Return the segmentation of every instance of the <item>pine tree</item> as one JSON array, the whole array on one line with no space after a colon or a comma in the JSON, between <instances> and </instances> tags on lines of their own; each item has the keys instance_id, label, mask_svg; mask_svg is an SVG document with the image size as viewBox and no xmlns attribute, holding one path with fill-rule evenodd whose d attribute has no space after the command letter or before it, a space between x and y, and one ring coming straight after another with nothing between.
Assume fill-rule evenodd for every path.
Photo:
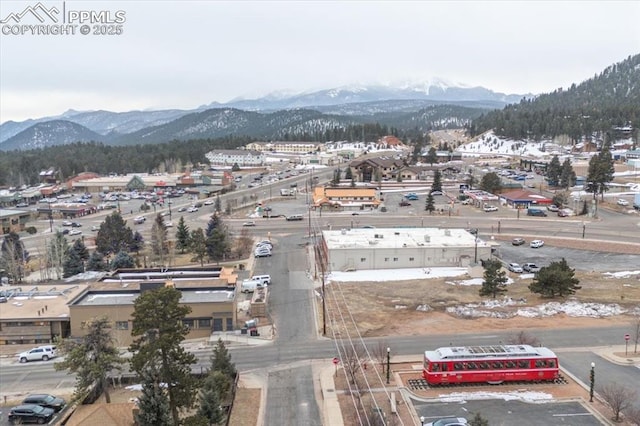
<instances>
[{"instance_id":1,"label":"pine tree","mask_svg":"<svg viewBox=\"0 0 640 426\"><path fill-rule=\"evenodd\" d=\"M86 262L89 258L89 252L84 243L83 239L76 239L73 245L72 244L71 250L75 251L78 255L81 260Z\"/></svg>"},{"instance_id":2,"label":"pine tree","mask_svg":"<svg viewBox=\"0 0 640 426\"><path fill-rule=\"evenodd\" d=\"M192 231L190 237L190 249L194 256L197 261L203 266L204 264L204 260L207 255L207 240L204 231L200 228Z\"/></svg>"},{"instance_id":3,"label":"pine tree","mask_svg":"<svg viewBox=\"0 0 640 426\"><path fill-rule=\"evenodd\" d=\"M133 235L132 231L126 224L119 212L113 212L112 214L106 217L98 232L96 239L96 246L98 251L105 255L116 253L120 251L128 251L132 241Z\"/></svg>"},{"instance_id":4,"label":"pine tree","mask_svg":"<svg viewBox=\"0 0 640 426\"><path fill-rule=\"evenodd\" d=\"M171 424L171 416L169 404L166 394L158 380L157 373L154 373L152 367L142 373L142 393L138 400L138 406L139 410L135 417L136 424L142 426L154 426L167 425Z\"/></svg>"},{"instance_id":5,"label":"pine tree","mask_svg":"<svg viewBox=\"0 0 640 426\"><path fill-rule=\"evenodd\" d=\"M542 267L535 276L533 281L528 287L531 292L539 294L543 297L554 298L556 295L562 297L566 295L571 295L581 288L579 281L575 276L575 270L570 268L564 258L559 261L552 262L546 267Z\"/></svg>"},{"instance_id":6,"label":"pine tree","mask_svg":"<svg viewBox=\"0 0 640 426\"><path fill-rule=\"evenodd\" d=\"M217 195L215 199L214 207L214 211L219 214L222 210L222 204L219 195Z\"/></svg>"},{"instance_id":7,"label":"pine tree","mask_svg":"<svg viewBox=\"0 0 640 426\"><path fill-rule=\"evenodd\" d=\"M189 306L180 304L181 292L173 287L163 287L157 289L144 292L135 300L134 304L132 336L134 340L129 349L133 354L131 360L131 369L140 374L153 367L157 367L158 380L166 384L171 414L175 425L179 424L179 409L192 407L197 389L195 381L191 373L191 366L197 362L196 356L186 350L180 345L190 330L184 325L183 320L192 311Z\"/></svg>"},{"instance_id":8,"label":"pine tree","mask_svg":"<svg viewBox=\"0 0 640 426\"><path fill-rule=\"evenodd\" d=\"M183 216L181 216L177 226L176 235L176 246L183 254L186 248L188 250L190 243L190 235L188 226L187 226Z\"/></svg>"},{"instance_id":9,"label":"pine tree","mask_svg":"<svg viewBox=\"0 0 640 426\"><path fill-rule=\"evenodd\" d=\"M502 269L502 263L498 260L491 259L484 262L484 271L482 287L479 291L479 296L490 296L495 299L499 295L506 293L507 289L506 288L507 279L506 274Z\"/></svg>"},{"instance_id":10,"label":"pine tree","mask_svg":"<svg viewBox=\"0 0 640 426\"><path fill-rule=\"evenodd\" d=\"M106 271L108 268L104 260L104 256L100 253L96 251L96 252L92 253L89 258L86 265L86 271Z\"/></svg>"},{"instance_id":11,"label":"pine tree","mask_svg":"<svg viewBox=\"0 0 640 426\"><path fill-rule=\"evenodd\" d=\"M547 169L546 177L547 177L550 186L558 186L560 182L560 178L562 173L562 167L559 160L558 156L554 155L551 160Z\"/></svg>"},{"instance_id":12,"label":"pine tree","mask_svg":"<svg viewBox=\"0 0 640 426\"><path fill-rule=\"evenodd\" d=\"M222 221L221 217L215 213L211 217L207 227L205 244L207 248L207 255L210 260L222 260L228 253L230 249L227 234L227 230Z\"/></svg>"},{"instance_id":13,"label":"pine tree","mask_svg":"<svg viewBox=\"0 0 640 426\"><path fill-rule=\"evenodd\" d=\"M495 194L499 192L502 188L502 184L499 176L495 172L491 172L484 175L481 180L480 185L480 189L490 193Z\"/></svg>"},{"instance_id":14,"label":"pine tree","mask_svg":"<svg viewBox=\"0 0 640 426\"><path fill-rule=\"evenodd\" d=\"M221 407L223 400L223 390L218 388L220 385L218 379L221 377L228 382L229 379L220 372L211 372L204 380L203 385L199 393L199 403L198 414L208 420L209 424L220 424L224 419L224 414Z\"/></svg>"},{"instance_id":15,"label":"pine tree","mask_svg":"<svg viewBox=\"0 0 640 426\"><path fill-rule=\"evenodd\" d=\"M425 159L427 163L429 163L432 167L433 165L433 164L438 162L437 153L436 148L432 146L429 150Z\"/></svg>"},{"instance_id":16,"label":"pine tree","mask_svg":"<svg viewBox=\"0 0 640 426\"><path fill-rule=\"evenodd\" d=\"M78 253L74 250L70 249L63 263L63 278L67 278L75 275L84 272L84 264Z\"/></svg>"},{"instance_id":17,"label":"pine tree","mask_svg":"<svg viewBox=\"0 0 640 426\"><path fill-rule=\"evenodd\" d=\"M111 323L107 317L99 317L86 322L84 326L87 332L80 340L74 339L65 339L60 343L59 348L65 355L64 361L56 362L54 366L57 371L66 370L76 375L76 386L74 394L74 401L81 401L97 382L105 395L106 402L111 403L107 375L113 370L120 370L123 361L110 333Z\"/></svg>"},{"instance_id":18,"label":"pine tree","mask_svg":"<svg viewBox=\"0 0 640 426\"><path fill-rule=\"evenodd\" d=\"M427 196L425 206L425 211L427 211L431 214L435 211L435 207L434 198L432 194L430 192Z\"/></svg>"},{"instance_id":19,"label":"pine tree","mask_svg":"<svg viewBox=\"0 0 640 426\"><path fill-rule=\"evenodd\" d=\"M210 359L211 363L210 371L219 371L223 373L231 379L234 379L237 373L235 366L231 361L231 356L228 351L224 342L219 338L216 345L213 350L213 353Z\"/></svg>"},{"instance_id":20,"label":"pine tree","mask_svg":"<svg viewBox=\"0 0 640 426\"><path fill-rule=\"evenodd\" d=\"M436 191L442 191L442 189L441 172L439 170L435 170L434 175L434 180L432 184L431 191L431 192Z\"/></svg>"},{"instance_id":21,"label":"pine tree","mask_svg":"<svg viewBox=\"0 0 640 426\"><path fill-rule=\"evenodd\" d=\"M338 186L341 180L341 170L340 168L336 168L333 173L333 177L332 184L334 186Z\"/></svg>"},{"instance_id":22,"label":"pine tree","mask_svg":"<svg viewBox=\"0 0 640 426\"><path fill-rule=\"evenodd\" d=\"M136 231L135 231L132 236L132 240L129 246L129 250L137 255L138 255L140 251L144 248L144 239L140 232Z\"/></svg>"},{"instance_id":23,"label":"pine tree","mask_svg":"<svg viewBox=\"0 0 640 426\"><path fill-rule=\"evenodd\" d=\"M111 262L110 267L112 270L134 268L135 264L134 260L128 253L124 251L119 251L115 256Z\"/></svg>"},{"instance_id":24,"label":"pine tree","mask_svg":"<svg viewBox=\"0 0 640 426\"><path fill-rule=\"evenodd\" d=\"M562 188L567 189L574 186L577 179L575 171L573 169L570 159L566 158L562 165L561 172L559 180L559 186Z\"/></svg>"}]
</instances>

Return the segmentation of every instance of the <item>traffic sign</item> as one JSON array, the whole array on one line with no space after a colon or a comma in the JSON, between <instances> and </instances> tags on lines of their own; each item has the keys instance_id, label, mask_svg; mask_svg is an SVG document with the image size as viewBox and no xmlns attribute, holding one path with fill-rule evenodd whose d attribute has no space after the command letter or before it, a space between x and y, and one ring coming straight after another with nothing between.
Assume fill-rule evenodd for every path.
<instances>
[{"instance_id":1,"label":"traffic sign","mask_svg":"<svg viewBox=\"0 0 640 426\"><path fill-rule=\"evenodd\" d=\"M629 334L625 334L624 337L624 338L626 341L630 340L630 336Z\"/></svg>"},{"instance_id":2,"label":"traffic sign","mask_svg":"<svg viewBox=\"0 0 640 426\"><path fill-rule=\"evenodd\" d=\"M339 364L340 360L336 357L334 357L332 361L334 365L335 365Z\"/></svg>"}]
</instances>

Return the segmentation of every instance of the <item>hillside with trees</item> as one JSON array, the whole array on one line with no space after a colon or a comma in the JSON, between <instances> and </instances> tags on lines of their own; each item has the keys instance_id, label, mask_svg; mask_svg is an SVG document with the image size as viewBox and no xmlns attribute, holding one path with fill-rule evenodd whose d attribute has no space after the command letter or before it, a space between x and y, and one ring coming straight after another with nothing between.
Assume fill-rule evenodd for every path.
<instances>
[{"instance_id":1,"label":"hillside with trees","mask_svg":"<svg viewBox=\"0 0 640 426\"><path fill-rule=\"evenodd\" d=\"M498 135L514 139L528 139L540 140L544 138L552 138L559 135L567 135L575 141L580 141L583 137L590 139L596 132L604 136L606 140L611 140L614 127L631 126L637 130L640 126L640 53L607 68L603 72L580 84L573 84L567 91L560 88L551 93L538 96L534 99L524 99L518 104L510 105L501 110L490 111L474 121L468 128L473 137L492 128Z\"/></svg>"}]
</instances>

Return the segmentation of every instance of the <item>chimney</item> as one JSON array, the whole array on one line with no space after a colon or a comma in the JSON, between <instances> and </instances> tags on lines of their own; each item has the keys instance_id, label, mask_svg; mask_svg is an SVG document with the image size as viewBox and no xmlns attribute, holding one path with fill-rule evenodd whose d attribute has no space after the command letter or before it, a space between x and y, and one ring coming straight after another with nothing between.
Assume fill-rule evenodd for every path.
<instances>
[{"instance_id":1,"label":"chimney","mask_svg":"<svg viewBox=\"0 0 640 426\"><path fill-rule=\"evenodd\" d=\"M41 316L41 312L42 311L38 310L38 316Z\"/></svg>"},{"instance_id":2,"label":"chimney","mask_svg":"<svg viewBox=\"0 0 640 426\"><path fill-rule=\"evenodd\" d=\"M48 305L45 305L45 306L44 310L47 311L48 309Z\"/></svg>"}]
</instances>

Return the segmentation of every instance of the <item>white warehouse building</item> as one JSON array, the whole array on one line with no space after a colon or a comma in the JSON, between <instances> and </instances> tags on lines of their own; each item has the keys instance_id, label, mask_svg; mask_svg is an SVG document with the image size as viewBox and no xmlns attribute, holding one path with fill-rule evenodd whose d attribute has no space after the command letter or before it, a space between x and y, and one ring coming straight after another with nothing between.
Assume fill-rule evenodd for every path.
<instances>
[{"instance_id":1,"label":"white warehouse building","mask_svg":"<svg viewBox=\"0 0 640 426\"><path fill-rule=\"evenodd\" d=\"M322 249L327 260L326 271L337 271L439 267L466 267L476 262L490 258L492 245L480 239L463 229L419 228L355 228L352 229L322 231Z\"/></svg>"}]
</instances>

